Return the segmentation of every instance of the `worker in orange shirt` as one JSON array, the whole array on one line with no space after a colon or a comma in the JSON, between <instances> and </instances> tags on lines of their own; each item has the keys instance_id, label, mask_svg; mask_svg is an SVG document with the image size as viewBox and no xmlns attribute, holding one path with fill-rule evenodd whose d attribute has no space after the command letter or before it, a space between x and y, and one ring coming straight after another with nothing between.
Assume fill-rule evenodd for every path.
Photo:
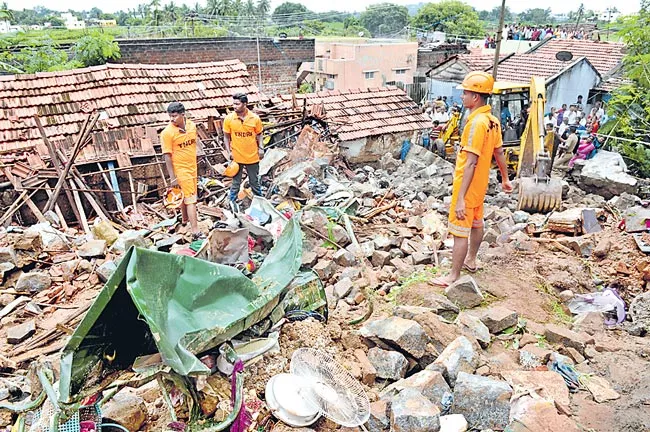
<instances>
[{"instance_id":1,"label":"worker in orange shirt","mask_svg":"<svg viewBox=\"0 0 650 432\"><path fill-rule=\"evenodd\" d=\"M452 198L449 215L449 232L454 238L451 272L447 276L435 278L432 282L434 285L446 287L459 279L462 268L472 273L477 270L477 253L483 238L483 211L484 199L488 186L491 163L494 155L502 177L502 187L505 193L512 193L512 185L509 180L504 152L502 146L501 126L498 119L490 113L491 107L488 103L488 97L493 91L494 79L490 74L483 72L470 72L458 88L464 90L461 97L464 107L470 111L461 138L461 146L457 159L453 182Z\"/></svg>"},{"instance_id":2,"label":"worker in orange shirt","mask_svg":"<svg viewBox=\"0 0 650 432\"><path fill-rule=\"evenodd\" d=\"M195 240L204 236L199 230L196 204L197 200L197 133L195 124L185 117L185 108L181 102L171 102L167 109L170 122L160 134L162 151L172 186L180 186L184 197L181 208L183 224L189 222Z\"/></svg>"},{"instance_id":3,"label":"worker in orange shirt","mask_svg":"<svg viewBox=\"0 0 650 432\"><path fill-rule=\"evenodd\" d=\"M239 163L239 170L233 179L229 195L231 207L235 213L239 211L236 200L241 185L243 168L245 167L253 194L261 197L261 189L259 183L259 161L263 155L262 142L262 135L263 127L260 117L247 108L248 98L245 93L238 93L233 96L233 106L234 112L229 113L226 117L223 124L224 139L226 150L234 162Z\"/></svg>"}]
</instances>

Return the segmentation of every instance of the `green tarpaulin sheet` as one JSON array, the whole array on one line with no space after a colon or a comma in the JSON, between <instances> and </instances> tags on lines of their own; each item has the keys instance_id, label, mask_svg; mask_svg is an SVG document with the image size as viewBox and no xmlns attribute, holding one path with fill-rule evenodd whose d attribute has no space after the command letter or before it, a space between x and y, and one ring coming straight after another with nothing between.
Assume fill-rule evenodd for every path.
<instances>
[{"instance_id":1,"label":"green tarpaulin sheet","mask_svg":"<svg viewBox=\"0 0 650 432\"><path fill-rule=\"evenodd\" d=\"M302 254L302 235L297 221L292 218L260 268L251 280L234 268L194 258L137 248L132 248L126 253L117 269L106 284L64 348L61 360L61 379L59 388L62 401L69 402L86 390L91 382L95 387L115 371L128 370L137 356L160 353L164 363L181 375L209 373L209 369L194 355L212 348L240 333L269 315L276 306L283 291L299 272Z\"/></svg>"}]
</instances>

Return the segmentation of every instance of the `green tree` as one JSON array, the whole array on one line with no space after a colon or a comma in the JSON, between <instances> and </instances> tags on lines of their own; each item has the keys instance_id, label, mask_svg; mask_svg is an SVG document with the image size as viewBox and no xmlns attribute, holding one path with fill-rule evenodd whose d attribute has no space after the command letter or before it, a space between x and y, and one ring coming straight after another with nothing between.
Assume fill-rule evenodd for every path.
<instances>
[{"instance_id":1,"label":"green tree","mask_svg":"<svg viewBox=\"0 0 650 432\"><path fill-rule=\"evenodd\" d=\"M168 3L168 4L164 6L164 11L165 19L169 22L174 23L178 20L179 13L178 9L176 5L173 1L173 0Z\"/></svg>"},{"instance_id":2,"label":"green tree","mask_svg":"<svg viewBox=\"0 0 650 432\"><path fill-rule=\"evenodd\" d=\"M77 61L69 61L67 53L63 50L50 38L43 41L37 41L42 44L36 47L28 47L24 48L18 53L13 55L13 63L18 65L17 68L27 73L34 73L46 71L52 71L70 69L81 66Z\"/></svg>"},{"instance_id":3,"label":"green tree","mask_svg":"<svg viewBox=\"0 0 650 432\"><path fill-rule=\"evenodd\" d=\"M619 36L625 41L627 51L623 61L624 75L630 82L614 91L607 107L607 114L611 117L602 129L603 133L637 142L632 142L614 139L610 140L627 161L634 172L644 177L650 177L650 66L650 10L650 0L641 0L641 8L638 14L625 17L619 20L620 26Z\"/></svg>"},{"instance_id":4,"label":"green tree","mask_svg":"<svg viewBox=\"0 0 650 432\"><path fill-rule=\"evenodd\" d=\"M49 22L50 23L52 27L65 27L65 22L58 16L52 15L48 17L47 17L45 22Z\"/></svg>"},{"instance_id":5,"label":"green tree","mask_svg":"<svg viewBox=\"0 0 650 432\"><path fill-rule=\"evenodd\" d=\"M361 15L359 20L360 24L366 28L374 35L386 35L398 32L408 25L409 18L407 7L389 3L382 3L369 6Z\"/></svg>"},{"instance_id":6,"label":"green tree","mask_svg":"<svg viewBox=\"0 0 650 432\"><path fill-rule=\"evenodd\" d=\"M111 35L98 31L93 32L79 39L74 46L72 50L73 51L74 59L84 66L92 66L104 64L109 60L113 60L118 59L121 55L119 46Z\"/></svg>"},{"instance_id":7,"label":"green tree","mask_svg":"<svg viewBox=\"0 0 650 432\"><path fill-rule=\"evenodd\" d=\"M257 7L257 14L262 17L263 17L267 16L270 11L271 7L270 0L258 0Z\"/></svg>"},{"instance_id":8,"label":"green tree","mask_svg":"<svg viewBox=\"0 0 650 432\"><path fill-rule=\"evenodd\" d=\"M6 20L10 21L14 20L14 13L10 10L9 10L6 2L3 2L1 7L0 8L0 21L2 21Z\"/></svg>"},{"instance_id":9,"label":"green tree","mask_svg":"<svg viewBox=\"0 0 650 432\"><path fill-rule=\"evenodd\" d=\"M543 25L548 24L553 22L550 8L545 9L539 8L534 8L532 9L528 9L520 14L518 18L520 21L528 24L539 25Z\"/></svg>"},{"instance_id":10,"label":"green tree","mask_svg":"<svg viewBox=\"0 0 650 432\"><path fill-rule=\"evenodd\" d=\"M255 16L257 12L257 9L254 0L247 0L244 7L244 14L247 16Z\"/></svg>"},{"instance_id":11,"label":"green tree","mask_svg":"<svg viewBox=\"0 0 650 432\"><path fill-rule=\"evenodd\" d=\"M90 11L87 16L92 19L100 19L103 12L98 8L97 7L93 7Z\"/></svg>"},{"instance_id":12,"label":"green tree","mask_svg":"<svg viewBox=\"0 0 650 432\"><path fill-rule=\"evenodd\" d=\"M161 16L160 12L161 0L151 0L150 4L149 2L150 9L152 13L152 22L156 27L160 25L159 24Z\"/></svg>"},{"instance_id":13,"label":"green tree","mask_svg":"<svg viewBox=\"0 0 650 432\"><path fill-rule=\"evenodd\" d=\"M449 35L457 35L474 37L483 35L483 29L476 10L470 6L458 0L444 0L438 3L428 3L420 9L413 19L413 24L417 27L428 30L443 30Z\"/></svg>"}]
</instances>

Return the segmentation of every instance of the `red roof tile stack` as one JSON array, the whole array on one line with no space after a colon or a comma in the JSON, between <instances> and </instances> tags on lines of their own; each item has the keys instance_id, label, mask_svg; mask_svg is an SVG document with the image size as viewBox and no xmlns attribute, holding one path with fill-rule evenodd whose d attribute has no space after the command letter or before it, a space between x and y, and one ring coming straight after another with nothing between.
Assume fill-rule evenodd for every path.
<instances>
[{"instance_id":1,"label":"red roof tile stack","mask_svg":"<svg viewBox=\"0 0 650 432\"><path fill-rule=\"evenodd\" d=\"M313 105L323 103L328 121L343 124L336 132L341 141L348 141L373 136L392 133L409 132L433 127L432 122L420 112L417 104L407 96L404 91L396 87L383 87L381 88L324 91L308 94L295 94L298 100L307 99L307 105ZM271 99L275 103L290 103L292 95L284 95ZM301 102L297 105L303 106Z\"/></svg>"},{"instance_id":2,"label":"red roof tile stack","mask_svg":"<svg viewBox=\"0 0 650 432\"><path fill-rule=\"evenodd\" d=\"M172 101L182 101L192 118L205 118L209 115L219 115L216 109L231 106L231 95L236 92L247 92L251 103L260 101L259 91L249 76L245 65L239 59L207 63L163 65L108 64L100 66L73 70L22 75L10 75L0 76L0 153L13 152L30 149L36 146L41 150L45 147L33 118L35 114L39 115L48 137L51 141L66 140L79 131L80 125L92 109L104 111L99 124L104 130L145 125L167 121L166 105Z\"/></svg>"}]
</instances>

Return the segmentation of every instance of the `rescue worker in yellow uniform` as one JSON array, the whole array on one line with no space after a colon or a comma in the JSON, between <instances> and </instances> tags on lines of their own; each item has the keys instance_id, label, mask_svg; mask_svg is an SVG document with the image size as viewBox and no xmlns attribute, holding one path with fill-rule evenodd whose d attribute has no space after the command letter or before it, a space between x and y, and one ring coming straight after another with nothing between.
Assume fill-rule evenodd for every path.
<instances>
[{"instance_id":1,"label":"rescue worker in yellow uniform","mask_svg":"<svg viewBox=\"0 0 650 432\"><path fill-rule=\"evenodd\" d=\"M198 229L197 203L197 133L195 124L185 117L185 108L181 102L171 102L167 109L170 122L160 134L162 151L172 186L179 186L183 192L184 198L181 208L183 224L189 221L194 240L204 236Z\"/></svg>"},{"instance_id":2,"label":"rescue worker in yellow uniform","mask_svg":"<svg viewBox=\"0 0 650 432\"><path fill-rule=\"evenodd\" d=\"M488 186L490 169L493 157L495 158L502 177L502 189L507 193L512 192L512 185L508 179L507 167L502 144L500 121L490 113L491 107L488 103L488 97L493 92L494 79L490 74L483 72L470 72L458 88L464 90L461 97L464 107L470 111L461 136L461 147L458 155L454 174L452 196L447 229L454 239L452 255L452 270L447 276L435 278L432 282L434 285L446 287L459 279L462 268L472 273L478 269L477 260L478 249L483 239L483 205Z\"/></svg>"},{"instance_id":3,"label":"rescue worker in yellow uniform","mask_svg":"<svg viewBox=\"0 0 650 432\"><path fill-rule=\"evenodd\" d=\"M234 111L227 115L223 124L224 139L226 150L234 162L239 163L239 170L233 179L229 195L231 206L234 212L238 212L237 197L241 185L243 169L246 169L250 186L254 195L261 196L261 190L259 182L259 161L263 155L262 142L262 134L263 128L261 120L257 115L247 108L248 98L245 93L238 93L233 96L233 107Z\"/></svg>"}]
</instances>

